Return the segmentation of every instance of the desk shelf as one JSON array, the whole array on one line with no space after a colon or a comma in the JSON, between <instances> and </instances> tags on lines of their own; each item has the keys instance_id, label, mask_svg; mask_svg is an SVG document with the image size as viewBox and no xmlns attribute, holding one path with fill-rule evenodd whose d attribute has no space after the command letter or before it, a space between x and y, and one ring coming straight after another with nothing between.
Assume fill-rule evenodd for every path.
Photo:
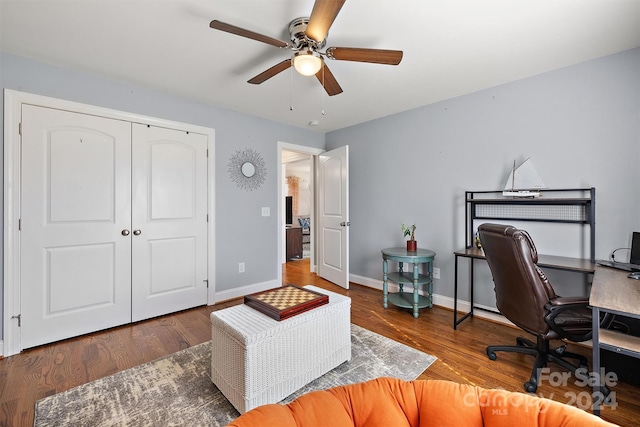
<instances>
[{"instance_id":1,"label":"desk shelf","mask_svg":"<svg viewBox=\"0 0 640 427\"><path fill-rule=\"evenodd\" d=\"M599 332L599 344L600 348L620 353L637 358L640 358L640 337L626 334L610 330L602 329Z\"/></svg>"},{"instance_id":2,"label":"desk shelf","mask_svg":"<svg viewBox=\"0 0 640 427\"><path fill-rule=\"evenodd\" d=\"M590 261L595 263L595 187L588 188L541 190L541 196L536 198L517 198L501 196L502 191L465 191L465 198L466 207L465 212L466 227L465 234L465 247L470 249L473 245L474 233L474 221L479 220L551 222L558 223L577 224L589 227L590 245Z\"/></svg>"}]
</instances>

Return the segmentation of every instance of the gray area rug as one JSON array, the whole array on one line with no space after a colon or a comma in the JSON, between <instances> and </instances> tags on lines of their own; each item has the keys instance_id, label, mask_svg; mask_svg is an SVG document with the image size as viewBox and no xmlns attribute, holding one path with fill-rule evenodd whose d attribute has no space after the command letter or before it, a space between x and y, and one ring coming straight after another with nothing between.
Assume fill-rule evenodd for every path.
<instances>
[{"instance_id":1,"label":"gray area rug","mask_svg":"<svg viewBox=\"0 0 640 427\"><path fill-rule=\"evenodd\" d=\"M42 399L36 402L34 427L52 426L224 426L237 417L238 413L210 380L210 343L206 342L162 358ZM307 392L336 386L364 381L383 376L395 377L407 380L414 380L435 361L434 357L352 324L352 359L312 382L284 400L288 402Z\"/></svg>"}]
</instances>

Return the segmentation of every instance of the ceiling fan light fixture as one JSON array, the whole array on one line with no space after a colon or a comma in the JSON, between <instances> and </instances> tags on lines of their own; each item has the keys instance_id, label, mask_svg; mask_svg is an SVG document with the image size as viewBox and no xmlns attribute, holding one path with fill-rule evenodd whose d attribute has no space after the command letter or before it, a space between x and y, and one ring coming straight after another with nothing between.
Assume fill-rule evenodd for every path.
<instances>
[{"instance_id":1,"label":"ceiling fan light fixture","mask_svg":"<svg viewBox=\"0 0 640 427\"><path fill-rule=\"evenodd\" d=\"M310 76L314 75L321 69L322 65L322 59L319 53L311 50L307 50L294 53L293 61L293 65L297 72L305 76Z\"/></svg>"}]
</instances>

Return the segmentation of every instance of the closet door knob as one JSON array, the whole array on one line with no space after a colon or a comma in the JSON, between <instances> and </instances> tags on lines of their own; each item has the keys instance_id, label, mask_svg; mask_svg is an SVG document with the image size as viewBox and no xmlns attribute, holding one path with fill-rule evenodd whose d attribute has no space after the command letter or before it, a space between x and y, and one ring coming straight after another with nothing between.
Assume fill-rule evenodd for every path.
<instances>
[{"instance_id":1,"label":"closet door knob","mask_svg":"<svg viewBox=\"0 0 640 427\"><path fill-rule=\"evenodd\" d=\"M123 229L121 232L122 235L124 236L128 236L130 233L130 231L126 229Z\"/></svg>"},{"instance_id":2,"label":"closet door knob","mask_svg":"<svg viewBox=\"0 0 640 427\"><path fill-rule=\"evenodd\" d=\"M141 230L137 229L138 230L134 230L133 233L133 234L137 236L141 234Z\"/></svg>"}]
</instances>

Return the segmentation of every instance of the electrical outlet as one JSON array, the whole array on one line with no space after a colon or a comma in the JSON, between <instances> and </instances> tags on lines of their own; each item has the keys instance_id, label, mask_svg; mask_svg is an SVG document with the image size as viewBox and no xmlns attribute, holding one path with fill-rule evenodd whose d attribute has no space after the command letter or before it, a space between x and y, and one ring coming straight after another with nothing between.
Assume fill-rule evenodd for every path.
<instances>
[{"instance_id":1,"label":"electrical outlet","mask_svg":"<svg viewBox=\"0 0 640 427\"><path fill-rule=\"evenodd\" d=\"M261 209L262 215L263 217L267 217L270 216L270 208L268 207L262 207L262 211Z\"/></svg>"},{"instance_id":2,"label":"electrical outlet","mask_svg":"<svg viewBox=\"0 0 640 427\"><path fill-rule=\"evenodd\" d=\"M433 268L433 278L436 279L440 279L440 268Z\"/></svg>"},{"instance_id":3,"label":"electrical outlet","mask_svg":"<svg viewBox=\"0 0 640 427\"><path fill-rule=\"evenodd\" d=\"M240 262L238 265L238 269L239 273L244 273L245 271L245 264L244 262Z\"/></svg>"}]
</instances>

